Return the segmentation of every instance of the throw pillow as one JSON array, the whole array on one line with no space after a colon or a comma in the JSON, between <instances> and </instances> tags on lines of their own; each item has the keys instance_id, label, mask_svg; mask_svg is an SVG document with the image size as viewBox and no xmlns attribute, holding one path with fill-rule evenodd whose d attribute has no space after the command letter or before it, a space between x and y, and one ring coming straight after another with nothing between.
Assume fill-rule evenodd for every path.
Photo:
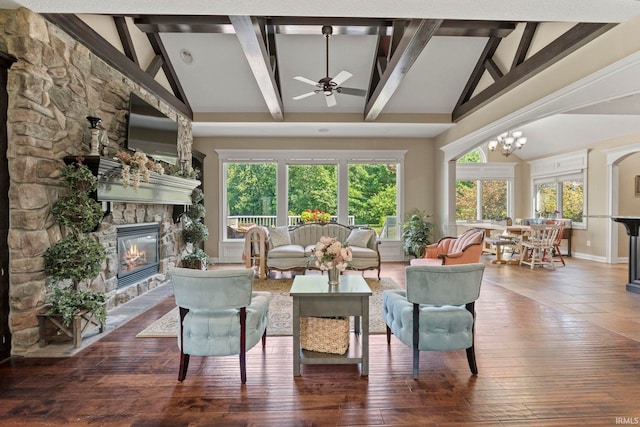
<instances>
[{"instance_id":1,"label":"throw pillow","mask_svg":"<svg viewBox=\"0 0 640 427\"><path fill-rule=\"evenodd\" d=\"M291 243L289 232L287 226L278 227L269 229L269 233L270 239L274 247L286 245L290 245Z\"/></svg>"},{"instance_id":2,"label":"throw pillow","mask_svg":"<svg viewBox=\"0 0 640 427\"><path fill-rule=\"evenodd\" d=\"M374 230L368 229L352 229L346 241L349 246L362 247L367 247L367 244L375 232Z\"/></svg>"}]
</instances>

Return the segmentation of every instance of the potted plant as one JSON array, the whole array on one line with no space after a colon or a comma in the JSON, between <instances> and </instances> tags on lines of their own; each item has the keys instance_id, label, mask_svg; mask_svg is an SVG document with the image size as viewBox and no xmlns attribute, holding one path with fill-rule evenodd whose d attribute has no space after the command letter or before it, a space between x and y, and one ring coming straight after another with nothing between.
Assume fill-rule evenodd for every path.
<instances>
[{"instance_id":1,"label":"potted plant","mask_svg":"<svg viewBox=\"0 0 640 427\"><path fill-rule=\"evenodd\" d=\"M427 219L432 216L421 211L417 211L410 215L407 221L401 224L402 235L404 251L408 255L414 256L418 258L424 254L424 248L431 243L430 238L435 226Z\"/></svg>"},{"instance_id":2,"label":"potted plant","mask_svg":"<svg viewBox=\"0 0 640 427\"><path fill-rule=\"evenodd\" d=\"M106 255L103 246L97 241L84 233L96 229L103 215L101 205L89 195L97 188L97 179L79 157L78 162L67 165L62 172L63 181L67 192L55 202L51 210L53 218L60 227L64 237L50 247L44 254L44 270L51 280L49 293L46 299L47 307L42 317L51 317L58 330L73 338L77 344L81 338L81 331L74 330L78 325L76 320L82 318L85 324L82 328L88 323L99 326L102 331L106 317L106 296L104 292L99 292L89 289L86 281L95 277L99 274ZM47 338L41 335L41 343Z\"/></svg>"},{"instance_id":3,"label":"potted plant","mask_svg":"<svg viewBox=\"0 0 640 427\"><path fill-rule=\"evenodd\" d=\"M207 239L209 234L208 229L202 221L206 213L203 203L203 193L201 189L197 188L192 191L192 204L184 215L184 221L183 236L187 245L185 250L182 255L182 265L187 268L194 268L206 270L208 265L208 256L204 250L200 247L201 243Z\"/></svg>"}]
</instances>

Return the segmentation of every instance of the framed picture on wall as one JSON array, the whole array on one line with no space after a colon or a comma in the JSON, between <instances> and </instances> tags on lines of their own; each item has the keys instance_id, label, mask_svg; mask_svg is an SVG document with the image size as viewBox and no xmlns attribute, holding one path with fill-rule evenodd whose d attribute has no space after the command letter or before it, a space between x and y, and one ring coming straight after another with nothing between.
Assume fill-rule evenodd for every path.
<instances>
[{"instance_id":1,"label":"framed picture on wall","mask_svg":"<svg viewBox=\"0 0 640 427\"><path fill-rule=\"evenodd\" d=\"M635 176L635 194L636 196L640 196L640 175L636 175L638 176Z\"/></svg>"}]
</instances>

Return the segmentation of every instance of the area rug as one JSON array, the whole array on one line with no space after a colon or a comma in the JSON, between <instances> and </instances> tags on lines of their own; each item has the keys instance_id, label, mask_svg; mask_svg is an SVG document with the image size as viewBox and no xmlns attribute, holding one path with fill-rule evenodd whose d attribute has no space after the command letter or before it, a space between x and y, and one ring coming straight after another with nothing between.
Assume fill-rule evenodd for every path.
<instances>
[{"instance_id":1,"label":"area rug","mask_svg":"<svg viewBox=\"0 0 640 427\"><path fill-rule=\"evenodd\" d=\"M293 279L271 279L261 280L255 279L253 288L257 291L267 291L271 293L271 299L269 307L269 313L268 336L283 336L292 335L292 299L289 294ZM370 334L381 334L387 332L382 315L382 291L386 289L401 289L391 278L382 278L378 281L377 279L365 278L372 291L369 310L370 318L369 324ZM175 307L135 336L142 338L176 337L178 320L178 309Z\"/></svg>"}]
</instances>

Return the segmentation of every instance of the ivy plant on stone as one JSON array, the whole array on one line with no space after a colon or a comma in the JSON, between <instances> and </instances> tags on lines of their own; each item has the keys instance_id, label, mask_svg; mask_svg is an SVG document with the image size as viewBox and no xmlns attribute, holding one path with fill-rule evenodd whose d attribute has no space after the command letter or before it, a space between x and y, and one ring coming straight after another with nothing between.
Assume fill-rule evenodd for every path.
<instances>
[{"instance_id":1,"label":"ivy plant on stone","mask_svg":"<svg viewBox=\"0 0 640 427\"><path fill-rule=\"evenodd\" d=\"M49 305L47 315L61 315L65 326L69 327L75 316L83 310L91 311L99 322L103 324L106 318L106 293L80 288L85 282L94 278L99 274L106 255L103 246L93 238L85 233L92 231L97 227L103 216L101 205L90 197L90 193L97 189L97 179L86 165L82 164L82 158L75 163L69 164L62 170L62 178L66 191L53 205L51 211L53 218L61 228L63 238L51 246L44 254L44 270L51 280L50 286L51 290L46 300Z\"/></svg>"}]
</instances>

